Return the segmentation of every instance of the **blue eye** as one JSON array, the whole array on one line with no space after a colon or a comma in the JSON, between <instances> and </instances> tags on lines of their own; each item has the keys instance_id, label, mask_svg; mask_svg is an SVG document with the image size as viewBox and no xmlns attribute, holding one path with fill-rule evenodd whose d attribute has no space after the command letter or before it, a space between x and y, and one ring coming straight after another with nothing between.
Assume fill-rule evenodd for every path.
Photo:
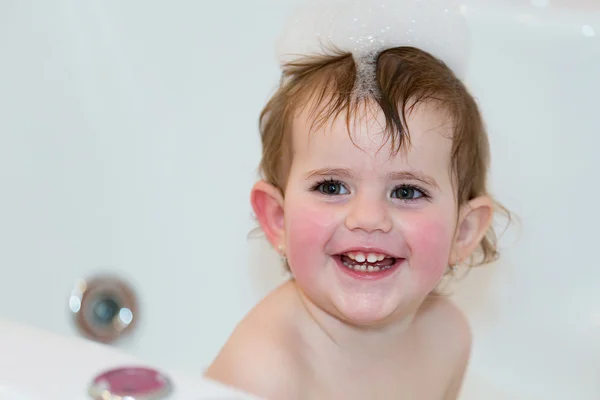
<instances>
[{"instance_id":1,"label":"blue eye","mask_svg":"<svg viewBox=\"0 0 600 400\"><path fill-rule=\"evenodd\" d=\"M422 190L416 187L408 185L403 185L396 188L392 191L392 197L397 198L403 200L415 200L422 197L425 197L426 195Z\"/></svg>"},{"instance_id":2,"label":"blue eye","mask_svg":"<svg viewBox=\"0 0 600 400\"><path fill-rule=\"evenodd\" d=\"M339 181L332 180L328 180L328 181L316 183L318 184L313 188L323 194L330 196L348 194L349 192L343 184Z\"/></svg>"}]
</instances>

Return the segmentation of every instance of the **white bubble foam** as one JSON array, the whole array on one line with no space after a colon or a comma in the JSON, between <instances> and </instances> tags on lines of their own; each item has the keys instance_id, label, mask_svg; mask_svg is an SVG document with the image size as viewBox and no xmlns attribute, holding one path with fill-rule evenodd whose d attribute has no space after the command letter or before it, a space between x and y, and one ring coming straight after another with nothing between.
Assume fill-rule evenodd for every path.
<instances>
[{"instance_id":1,"label":"white bubble foam","mask_svg":"<svg viewBox=\"0 0 600 400\"><path fill-rule=\"evenodd\" d=\"M428 52L446 63L460 79L464 78L466 73L470 41L468 28L463 13L465 1L457 0L304 0L292 16L277 41L276 50L279 63L283 64L302 56L314 54L323 54L324 50L332 46L345 52L351 52L357 63L359 80L368 86L368 81L374 77L374 66L371 62L378 53L387 48L401 46L413 46ZM364 88L358 90L369 90Z\"/></svg>"}]
</instances>

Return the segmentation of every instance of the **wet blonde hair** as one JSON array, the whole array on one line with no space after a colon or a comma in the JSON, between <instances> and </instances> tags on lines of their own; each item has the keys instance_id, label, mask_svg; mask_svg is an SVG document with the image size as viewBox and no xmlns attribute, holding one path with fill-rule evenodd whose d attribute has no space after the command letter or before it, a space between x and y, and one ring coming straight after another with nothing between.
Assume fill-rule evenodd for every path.
<instances>
[{"instance_id":1,"label":"wet blonde hair","mask_svg":"<svg viewBox=\"0 0 600 400\"><path fill-rule=\"evenodd\" d=\"M313 100L312 123L320 126L342 114L346 115L346 122L350 125L351 115L358 115L358 107L364 106L367 101L378 105L386 119L385 131L394 154L410 147L410 137L405 117L418 105L426 101L438 103L449 116L453 126L453 143L451 151L451 171L455 184L455 193L459 207L477 196L489 195L486 180L490 162L489 143L482 117L475 101L464 85L445 64L428 53L413 47L395 47L381 52L375 59L377 91L359 101L354 97L357 74L356 64L351 54L335 51L326 54L301 58L284 66L280 85L262 111L260 117L260 129L262 144L261 174L266 181L284 193L292 161L291 134L292 120L309 99ZM475 253L468 262L469 266L483 265L498 258L497 239L494 228L490 227ZM497 210L509 212L496 202Z\"/></svg>"}]
</instances>

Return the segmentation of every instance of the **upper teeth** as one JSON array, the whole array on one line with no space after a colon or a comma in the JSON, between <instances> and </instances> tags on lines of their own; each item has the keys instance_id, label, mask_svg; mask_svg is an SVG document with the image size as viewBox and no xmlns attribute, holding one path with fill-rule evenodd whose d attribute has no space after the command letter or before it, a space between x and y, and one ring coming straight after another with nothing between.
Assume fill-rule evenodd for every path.
<instances>
[{"instance_id":1,"label":"upper teeth","mask_svg":"<svg viewBox=\"0 0 600 400\"><path fill-rule=\"evenodd\" d=\"M381 261L386 258L386 256L382 254L374 253L352 252L348 253L346 253L347 256L352 259L360 263L362 263L366 261L370 263L375 263L373 262Z\"/></svg>"}]
</instances>

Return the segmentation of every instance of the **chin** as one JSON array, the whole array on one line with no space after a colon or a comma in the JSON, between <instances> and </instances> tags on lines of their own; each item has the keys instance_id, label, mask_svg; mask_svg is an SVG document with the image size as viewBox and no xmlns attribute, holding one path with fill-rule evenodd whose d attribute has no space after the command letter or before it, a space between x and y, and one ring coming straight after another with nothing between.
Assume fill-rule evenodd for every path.
<instances>
[{"instance_id":1,"label":"chin","mask_svg":"<svg viewBox=\"0 0 600 400\"><path fill-rule=\"evenodd\" d=\"M323 269L294 268L295 283L313 305L335 318L353 326L368 327L392 325L413 320L415 305L426 296L420 293L423 288L416 280L420 280L402 259L393 264L393 269L372 274L359 271L349 271L336 259L332 264L330 260Z\"/></svg>"},{"instance_id":2,"label":"chin","mask_svg":"<svg viewBox=\"0 0 600 400\"><path fill-rule=\"evenodd\" d=\"M334 297L331 302L335 313L338 318L352 325L365 327L387 325L404 320L411 312L409 305L413 302L408 297L389 293L382 295L375 293L367 293L363 292L350 295L339 295Z\"/></svg>"}]
</instances>

